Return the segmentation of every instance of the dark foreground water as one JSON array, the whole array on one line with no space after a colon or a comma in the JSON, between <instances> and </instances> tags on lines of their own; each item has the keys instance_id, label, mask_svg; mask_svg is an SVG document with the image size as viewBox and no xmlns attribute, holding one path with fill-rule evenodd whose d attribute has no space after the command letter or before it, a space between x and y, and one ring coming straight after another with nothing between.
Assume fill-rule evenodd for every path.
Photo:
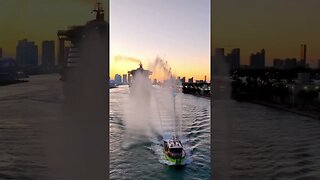
<instances>
[{"instance_id":1,"label":"dark foreground water","mask_svg":"<svg viewBox=\"0 0 320 180\"><path fill-rule=\"evenodd\" d=\"M184 167L177 168L167 165L162 156L162 141L161 137L153 136L142 136L129 139L132 141L129 146L127 140L125 139L126 129L123 117L123 105L129 97L129 91L128 87L121 87L110 90L110 179L172 179L176 180L183 179L189 179L200 180L211 179L210 150L210 100L181 94L183 110L181 115L182 117L181 128L184 143L189 153L188 161Z\"/></svg>"},{"instance_id":2,"label":"dark foreground water","mask_svg":"<svg viewBox=\"0 0 320 180\"><path fill-rule=\"evenodd\" d=\"M220 100L214 101L212 116L214 129L212 130L214 143L210 153L209 100L187 95L183 95L186 108L189 110L184 113L185 120L182 126L191 152L192 162L181 169L174 169L164 164L154 148L159 145L157 138L152 139L144 137L127 147L122 146L125 130L123 125L121 104L128 96L127 88L110 89L110 173L110 179L209 179L220 174L231 174L231 179L294 179L320 179L320 121L254 104ZM52 143L46 138L47 131L53 127L46 125L58 118L61 95L61 85L57 75L31 77L30 82L0 87L0 179L25 179L29 180L42 179L60 179L51 173L50 165L47 161L47 155L48 144ZM223 159L230 157L230 172L220 167L225 165ZM210 161L210 154L218 155L213 157L214 174L211 174ZM232 151L228 152L222 145L229 140ZM229 139L220 138L224 132ZM216 122L227 122L226 125L220 125ZM225 158L220 155L228 155Z\"/></svg>"},{"instance_id":3,"label":"dark foreground water","mask_svg":"<svg viewBox=\"0 0 320 180\"><path fill-rule=\"evenodd\" d=\"M229 172L231 179L320 179L320 121L290 113L268 108L263 106L246 103L241 103L229 100L225 101L216 101L213 110L213 120L218 113L220 120L224 120L228 122L224 130L218 129L214 129L217 133L217 137L229 137L224 139L230 143L228 147L232 149L226 153L219 151L215 155L226 155L230 157L230 172ZM218 138L213 145L218 146L223 143ZM229 131L228 136L221 136L222 131ZM218 157L213 160L218 159L215 163L219 163L224 162ZM219 164L216 164L216 168L220 170ZM223 174L217 170L213 172Z\"/></svg>"}]
</instances>

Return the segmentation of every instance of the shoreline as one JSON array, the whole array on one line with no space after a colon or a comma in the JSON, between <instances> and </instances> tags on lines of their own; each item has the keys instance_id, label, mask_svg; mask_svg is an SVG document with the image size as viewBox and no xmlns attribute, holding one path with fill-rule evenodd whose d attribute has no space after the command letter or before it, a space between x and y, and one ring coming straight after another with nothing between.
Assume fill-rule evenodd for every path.
<instances>
[{"instance_id":1,"label":"shoreline","mask_svg":"<svg viewBox=\"0 0 320 180\"><path fill-rule=\"evenodd\" d=\"M262 101L250 99L247 99L242 101L247 102L264 106L275 109L289 112L303 116L304 116L315 119L320 120L320 114L313 110L303 109L299 109L296 107L289 107L285 105L275 104L276 103Z\"/></svg>"},{"instance_id":2,"label":"shoreline","mask_svg":"<svg viewBox=\"0 0 320 180\"><path fill-rule=\"evenodd\" d=\"M10 81L0 82L0 87L5 86L17 84L28 82L30 81L28 80L17 80L15 81Z\"/></svg>"},{"instance_id":3,"label":"shoreline","mask_svg":"<svg viewBox=\"0 0 320 180\"><path fill-rule=\"evenodd\" d=\"M182 93L185 94L192 95L198 97L204 98L210 100L211 100L211 96L206 96L199 94L194 93L196 94L193 93Z\"/></svg>"}]
</instances>

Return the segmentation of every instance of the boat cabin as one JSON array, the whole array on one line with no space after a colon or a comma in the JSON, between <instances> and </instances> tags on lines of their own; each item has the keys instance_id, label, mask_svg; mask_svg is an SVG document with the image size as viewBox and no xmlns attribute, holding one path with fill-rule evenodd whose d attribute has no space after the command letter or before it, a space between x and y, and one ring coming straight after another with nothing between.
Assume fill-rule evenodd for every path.
<instances>
[{"instance_id":1,"label":"boat cabin","mask_svg":"<svg viewBox=\"0 0 320 180\"><path fill-rule=\"evenodd\" d=\"M174 137L173 139L168 141L164 141L164 149L167 155L174 158L179 158L183 156L184 156L183 148L182 144L180 140L176 140Z\"/></svg>"}]
</instances>

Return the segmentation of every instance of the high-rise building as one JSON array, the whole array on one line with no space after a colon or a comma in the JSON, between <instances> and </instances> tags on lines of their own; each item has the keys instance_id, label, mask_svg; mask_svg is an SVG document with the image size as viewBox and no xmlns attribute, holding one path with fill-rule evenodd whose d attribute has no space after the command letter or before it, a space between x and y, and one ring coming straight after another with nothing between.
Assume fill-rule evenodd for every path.
<instances>
[{"instance_id":1,"label":"high-rise building","mask_svg":"<svg viewBox=\"0 0 320 180\"><path fill-rule=\"evenodd\" d=\"M188 83L193 83L193 77L192 77L188 79Z\"/></svg>"},{"instance_id":2,"label":"high-rise building","mask_svg":"<svg viewBox=\"0 0 320 180\"><path fill-rule=\"evenodd\" d=\"M54 66L55 64L55 41L43 41L42 44L42 65L45 67L49 68Z\"/></svg>"},{"instance_id":3,"label":"high-rise building","mask_svg":"<svg viewBox=\"0 0 320 180\"><path fill-rule=\"evenodd\" d=\"M117 74L115 76L115 83L117 84L121 84L122 83L121 80L121 75Z\"/></svg>"},{"instance_id":4,"label":"high-rise building","mask_svg":"<svg viewBox=\"0 0 320 180\"><path fill-rule=\"evenodd\" d=\"M273 60L273 67L277 69L282 69L284 65L284 61L282 59L276 58Z\"/></svg>"},{"instance_id":5,"label":"high-rise building","mask_svg":"<svg viewBox=\"0 0 320 180\"><path fill-rule=\"evenodd\" d=\"M297 59L293 58L288 58L284 60L284 68L287 69L293 69L297 67Z\"/></svg>"},{"instance_id":6,"label":"high-rise building","mask_svg":"<svg viewBox=\"0 0 320 180\"><path fill-rule=\"evenodd\" d=\"M124 84L128 84L127 74L123 74L123 79L122 83Z\"/></svg>"},{"instance_id":7,"label":"high-rise building","mask_svg":"<svg viewBox=\"0 0 320 180\"><path fill-rule=\"evenodd\" d=\"M297 59L293 58L281 59L276 58L278 59L274 59L273 62L273 67L277 69L293 69L297 67Z\"/></svg>"},{"instance_id":8,"label":"high-rise building","mask_svg":"<svg viewBox=\"0 0 320 180\"><path fill-rule=\"evenodd\" d=\"M203 80L197 80L194 82L199 83L203 83L205 81Z\"/></svg>"},{"instance_id":9,"label":"high-rise building","mask_svg":"<svg viewBox=\"0 0 320 180\"><path fill-rule=\"evenodd\" d=\"M261 69L265 68L265 50L263 49L259 52L251 54L250 59L250 67L254 69Z\"/></svg>"},{"instance_id":10,"label":"high-rise building","mask_svg":"<svg viewBox=\"0 0 320 180\"><path fill-rule=\"evenodd\" d=\"M217 48L216 47L214 56L212 58L213 74L216 75L222 75L220 76L227 75L229 72L229 65L226 60L226 56L224 54L224 48Z\"/></svg>"},{"instance_id":11,"label":"high-rise building","mask_svg":"<svg viewBox=\"0 0 320 180\"><path fill-rule=\"evenodd\" d=\"M231 53L227 54L226 59L229 65L229 68L232 69L239 69L240 67L240 48L234 48L236 49L232 49Z\"/></svg>"},{"instance_id":12,"label":"high-rise building","mask_svg":"<svg viewBox=\"0 0 320 180\"><path fill-rule=\"evenodd\" d=\"M224 53L224 48L216 48L215 51L215 56L217 57L221 57L225 56Z\"/></svg>"},{"instance_id":13,"label":"high-rise building","mask_svg":"<svg viewBox=\"0 0 320 180\"><path fill-rule=\"evenodd\" d=\"M38 48L35 44L34 42L31 42L26 39L25 39L18 41L16 48L16 59L19 65L20 65L23 67L34 67L38 66Z\"/></svg>"},{"instance_id":14,"label":"high-rise building","mask_svg":"<svg viewBox=\"0 0 320 180\"><path fill-rule=\"evenodd\" d=\"M185 83L187 81L185 79L187 78L183 77L181 79L181 83Z\"/></svg>"},{"instance_id":15,"label":"high-rise building","mask_svg":"<svg viewBox=\"0 0 320 180\"><path fill-rule=\"evenodd\" d=\"M305 44L301 44L300 51L301 49L301 59L300 64L302 67L306 67L306 55L307 51L306 53L307 49L307 45Z\"/></svg>"},{"instance_id":16,"label":"high-rise building","mask_svg":"<svg viewBox=\"0 0 320 180\"><path fill-rule=\"evenodd\" d=\"M0 48L0 58L2 58L3 54L2 48Z\"/></svg>"}]
</instances>

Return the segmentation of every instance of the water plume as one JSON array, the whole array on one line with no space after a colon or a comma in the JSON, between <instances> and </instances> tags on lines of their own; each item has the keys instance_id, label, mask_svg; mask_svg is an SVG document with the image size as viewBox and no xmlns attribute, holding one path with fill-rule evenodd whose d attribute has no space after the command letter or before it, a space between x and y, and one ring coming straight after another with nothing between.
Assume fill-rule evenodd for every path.
<instances>
[{"instance_id":1,"label":"water plume","mask_svg":"<svg viewBox=\"0 0 320 180\"><path fill-rule=\"evenodd\" d=\"M192 162L191 149L186 133L184 134L181 130L182 118L183 110L182 106L183 102L182 94L177 91L179 85L167 61L165 61L158 56L151 65L150 63L149 69L156 78L162 75L163 80L161 85L152 85L148 76L142 71L137 70L132 78L132 82L129 91L130 91L128 100L123 104L123 122L125 130L122 140L122 148L127 149L132 149L138 146L142 146L153 151L158 158L160 163L170 165L174 165L166 159L163 150L163 141L166 137L175 135L180 139L184 147L186 154L186 158L180 163L185 164L189 164Z\"/></svg>"},{"instance_id":2,"label":"water plume","mask_svg":"<svg viewBox=\"0 0 320 180\"><path fill-rule=\"evenodd\" d=\"M156 136L159 137L161 143L164 135L167 134L181 136L181 116L179 115L182 111L181 104L181 99L177 92L177 82L168 63L159 57L157 57L153 63L151 63L149 67L154 76L158 77L162 74L163 82L161 86L152 86L150 79L144 74L137 71L134 77L130 90L130 95L128 100L124 105L124 122L126 130L123 147L128 148L133 144L140 143L136 141L142 137L151 139Z\"/></svg>"}]
</instances>

